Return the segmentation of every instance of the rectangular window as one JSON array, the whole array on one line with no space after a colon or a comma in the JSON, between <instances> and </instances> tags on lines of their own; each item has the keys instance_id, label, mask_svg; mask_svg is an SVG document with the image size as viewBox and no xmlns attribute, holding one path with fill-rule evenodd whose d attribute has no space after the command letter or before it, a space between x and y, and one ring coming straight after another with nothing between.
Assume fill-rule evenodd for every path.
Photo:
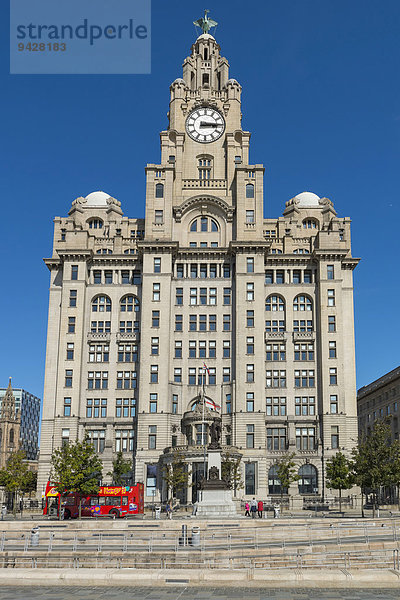
<instances>
[{"instance_id":1,"label":"rectangular window","mask_svg":"<svg viewBox=\"0 0 400 600\"><path fill-rule=\"evenodd\" d=\"M328 316L328 332L336 332L336 317L331 315L332 316Z\"/></svg>"},{"instance_id":2,"label":"rectangular window","mask_svg":"<svg viewBox=\"0 0 400 600\"><path fill-rule=\"evenodd\" d=\"M286 401L286 397L266 397L266 416L286 416L286 411L287 411L286 407L287 405Z\"/></svg>"},{"instance_id":3,"label":"rectangular window","mask_svg":"<svg viewBox=\"0 0 400 600\"><path fill-rule=\"evenodd\" d=\"M249 355L254 355L254 337L251 336L246 338L246 353Z\"/></svg>"},{"instance_id":4,"label":"rectangular window","mask_svg":"<svg viewBox=\"0 0 400 600\"><path fill-rule=\"evenodd\" d=\"M93 271L93 280L94 284L101 284L102 282L101 272L100 270L97 270Z\"/></svg>"},{"instance_id":5,"label":"rectangular window","mask_svg":"<svg viewBox=\"0 0 400 600\"><path fill-rule=\"evenodd\" d=\"M184 266L182 263L178 263L176 266L176 274L177 278L183 278L184 276Z\"/></svg>"},{"instance_id":6,"label":"rectangular window","mask_svg":"<svg viewBox=\"0 0 400 600\"><path fill-rule=\"evenodd\" d=\"M174 357L177 358L182 358L182 341L178 340L179 341L175 341L175 348Z\"/></svg>"},{"instance_id":7,"label":"rectangular window","mask_svg":"<svg viewBox=\"0 0 400 600\"><path fill-rule=\"evenodd\" d=\"M71 280L77 280L78 278L78 265L72 265L71 268Z\"/></svg>"},{"instance_id":8,"label":"rectangular window","mask_svg":"<svg viewBox=\"0 0 400 600\"><path fill-rule=\"evenodd\" d=\"M231 315L227 314L224 314L223 317L223 331L230 331L231 329Z\"/></svg>"},{"instance_id":9,"label":"rectangular window","mask_svg":"<svg viewBox=\"0 0 400 600\"><path fill-rule=\"evenodd\" d=\"M138 271L133 271L132 276L132 281L133 285L140 285L141 283L141 273Z\"/></svg>"},{"instance_id":10,"label":"rectangular window","mask_svg":"<svg viewBox=\"0 0 400 600\"><path fill-rule=\"evenodd\" d=\"M252 257L248 257L246 260L246 272L249 273L254 273L254 258Z\"/></svg>"},{"instance_id":11,"label":"rectangular window","mask_svg":"<svg viewBox=\"0 0 400 600\"><path fill-rule=\"evenodd\" d=\"M198 268L197 264L191 264L190 267L190 278L197 278Z\"/></svg>"},{"instance_id":12,"label":"rectangular window","mask_svg":"<svg viewBox=\"0 0 400 600\"><path fill-rule=\"evenodd\" d=\"M303 274L303 280L305 284L311 284L312 282L312 272L309 270L305 270Z\"/></svg>"},{"instance_id":13,"label":"rectangular window","mask_svg":"<svg viewBox=\"0 0 400 600\"><path fill-rule=\"evenodd\" d=\"M294 384L296 388L315 387L315 370L294 370Z\"/></svg>"},{"instance_id":14,"label":"rectangular window","mask_svg":"<svg viewBox=\"0 0 400 600\"><path fill-rule=\"evenodd\" d=\"M126 270L122 270L124 271L121 271L121 283L124 284L130 284L130 272Z\"/></svg>"},{"instance_id":15,"label":"rectangular window","mask_svg":"<svg viewBox=\"0 0 400 600\"><path fill-rule=\"evenodd\" d=\"M89 430L87 433L90 440L94 447L95 452L100 453L104 452L105 444L105 430Z\"/></svg>"},{"instance_id":16,"label":"rectangular window","mask_svg":"<svg viewBox=\"0 0 400 600\"><path fill-rule=\"evenodd\" d=\"M313 324L312 320L294 320L293 323L293 331L296 332L312 332L313 330Z\"/></svg>"},{"instance_id":17,"label":"rectangular window","mask_svg":"<svg viewBox=\"0 0 400 600\"><path fill-rule=\"evenodd\" d=\"M256 479L255 475L256 471L256 463L252 462L245 462L245 494L250 496L254 496L256 492ZM254 439L253 441L253 448L254 446Z\"/></svg>"},{"instance_id":18,"label":"rectangular window","mask_svg":"<svg viewBox=\"0 0 400 600\"><path fill-rule=\"evenodd\" d=\"M254 381L254 364L247 364L246 367L246 382L249 383L253 383Z\"/></svg>"},{"instance_id":19,"label":"rectangular window","mask_svg":"<svg viewBox=\"0 0 400 600\"><path fill-rule=\"evenodd\" d=\"M250 282L246 284L246 297L247 301L253 301L254 299L254 283Z\"/></svg>"},{"instance_id":20,"label":"rectangular window","mask_svg":"<svg viewBox=\"0 0 400 600\"><path fill-rule=\"evenodd\" d=\"M232 410L231 399L231 394L226 394L226 412L227 414L231 414Z\"/></svg>"},{"instance_id":21,"label":"rectangular window","mask_svg":"<svg viewBox=\"0 0 400 600\"><path fill-rule=\"evenodd\" d=\"M151 365L150 370L150 383L158 383L158 365Z\"/></svg>"},{"instance_id":22,"label":"rectangular window","mask_svg":"<svg viewBox=\"0 0 400 600\"><path fill-rule=\"evenodd\" d=\"M88 372L88 389L108 389L108 372L104 372L98 371L100 372Z\"/></svg>"},{"instance_id":23,"label":"rectangular window","mask_svg":"<svg viewBox=\"0 0 400 600\"><path fill-rule=\"evenodd\" d=\"M246 448L250 449L254 448L254 426L253 424L251 425L246 425ZM246 468L248 465L248 463L246 463Z\"/></svg>"},{"instance_id":24,"label":"rectangular window","mask_svg":"<svg viewBox=\"0 0 400 600\"><path fill-rule=\"evenodd\" d=\"M254 394L253 392L249 392L247 393L246 394L246 411L249 412L254 412Z\"/></svg>"},{"instance_id":25,"label":"rectangular window","mask_svg":"<svg viewBox=\"0 0 400 600\"><path fill-rule=\"evenodd\" d=\"M188 384L191 385L196 385L196 368L189 368L188 373Z\"/></svg>"},{"instance_id":26,"label":"rectangular window","mask_svg":"<svg viewBox=\"0 0 400 600\"><path fill-rule=\"evenodd\" d=\"M200 288L199 298L200 302L200 305L206 305L207 303L207 289L205 288Z\"/></svg>"},{"instance_id":27,"label":"rectangular window","mask_svg":"<svg viewBox=\"0 0 400 600\"><path fill-rule=\"evenodd\" d=\"M316 413L315 397L295 397L295 416L314 416Z\"/></svg>"},{"instance_id":28,"label":"rectangular window","mask_svg":"<svg viewBox=\"0 0 400 600\"><path fill-rule=\"evenodd\" d=\"M75 328L76 318L74 317L69 317L68 320L68 333L75 333Z\"/></svg>"},{"instance_id":29,"label":"rectangular window","mask_svg":"<svg viewBox=\"0 0 400 600\"><path fill-rule=\"evenodd\" d=\"M183 288L176 288L176 304L179 305L183 305Z\"/></svg>"},{"instance_id":30,"label":"rectangular window","mask_svg":"<svg viewBox=\"0 0 400 600\"><path fill-rule=\"evenodd\" d=\"M231 288L223 288L223 304L226 305L231 305Z\"/></svg>"},{"instance_id":31,"label":"rectangular window","mask_svg":"<svg viewBox=\"0 0 400 600\"><path fill-rule=\"evenodd\" d=\"M199 331L206 331L207 329L207 315L199 315Z\"/></svg>"},{"instance_id":32,"label":"rectangular window","mask_svg":"<svg viewBox=\"0 0 400 600\"><path fill-rule=\"evenodd\" d=\"M92 321L91 324L91 333L110 333L111 329L111 321Z\"/></svg>"},{"instance_id":33,"label":"rectangular window","mask_svg":"<svg viewBox=\"0 0 400 600\"><path fill-rule=\"evenodd\" d=\"M334 449L338 449L339 447L339 427L337 426L331 426L331 448Z\"/></svg>"},{"instance_id":34,"label":"rectangular window","mask_svg":"<svg viewBox=\"0 0 400 600\"><path fill-rule=\"evenodd\" d=\"M190 305L197 305L197 288L190 288Z\"/></svg>"},{"instance_id":35,"label":"rectangular window","mask_svg":"<svg viewBox=\"0 0 400 600\"><path fill-rule=\"evenodd\" d=\"M113 282L113 275L112 271L107 270L106 272L105 270L105 284L112 284Z\"/></svg>"},{"instance_id":36,"label":"rectangular window","mask_svg":"<svg viewBox=\"0 0 400 600\"><path fill-rule=\"evenodd\" d=\"M246 210L246 223L250 224L255 222L254 210Z\"/></svg>"},{"instance_id":37,"label":"rectangular window","mask_svg":"<svg viewBox=\"0 0 400 600\"><path fill-rule=\"evenodd\" d=\"M276 273L276 284L283 284L285 283L285 279L284 272L283 270L277 270Z\"/></svg>"},{"instance_id":38,"label":"rectangular window","mask_svg":"<svg viewBox=\"0 0 400 600\"><path fill-rule=\"evenodd\" d=\"M70 290L69 301L69 306L72 307L76 307L77 303L77 290Z\"/></svg>"},{"instance_id":39,"label":"rectangular window","mask_svg":"<svg viewBox=\"0 0 400 600\"><path fill-rule=\"evenodd\" d=\"M293 271L292 282L295 284L300 284L301 282L301 274L300 270L295 270Z\"/></svg>"},{"instance_id":40,"label":"rectangular window","mask_svg":"<svg viewBox=\"0 0 400 600\"><path fill-rule=\"evenodd\" d=\"M155 425L150 425L148 428L148 449L156 449L156 440L157 426Z\"/></svg>"},{"instance_id":41,"label":"rectangular window","mask_svg":"<svg viewBox=\"0 0 400 600\"><path fill-rule=\"evenodd\" d=\"M73 360L74 358L74 343L67 343L67 354L66 359L69 360Z\"/></svg>"},{"instance_id":42,"label":"rectangular window","mask_svg":"<svg viewBox=\"0 0 400 600\"><path fill-rule=\"evenodd\" d=\"M117 389L136 389L137 385L137 371L125 371L123 372L117 372Z\"/></svg>"},{"instance_id":43,"label":"rectangular window","mask_svg":"<svg viewBox=\"0 0 400 600\"><path fill-rule=\"evenodd\" d=\"M223 367L223 382L225 383L229 383L231 379L230 372L230 367Z\"/></svg>"},{"instance_id":44,"label":"rectangular window","mask_svg":"<svg viewBox=\"0 0 400 600\"><path fill-rule=\"evenodd\" d=\"M211 263L209 266L209 276L211 279L216 278L217 278L217 266L215 263Z\"/></svg>"},{"instance_id":45,"label":"rectangular window","mask_svg":"<svg viewBox=\"0 0 400 600\"><path fill-rule=\"evenodd\" d=\"M329 369L330 379L330 385L337 385L337 368L331 368Z\"/></svg>"},{"instance_id":46,"label":"rectangular window","mask_svg":"<svg viewBox=\"0 0 400 600\"><path fill-rule=\"evenodd\" d=\"M197 354L197 342L193 340L190 340L189 343L189 358L196 358Z\"/></svg>"},{"instance_id":47,"label":"rectangular window","mask_svg":"<svg viewBox=\"0 0 400 600\"><path fill-rule=\"evenodd\" d=\"M266 361L286 361L286 348L285 344L266 344Z\"/></svg>"},{"instance_id":48,"label":"rectangular window","mask_svg":"<svg viewBox=\"0 0 400 600\"><path fill-rule=\"evenodd\" d=\"M206 358L206 341L199 341L199 358Z\"/></svg>"},{"instance_id":49,"label":"rectangular window","mask_svg":"<svg viewBox=\"0 0 400 600\"><path fill-rule=\"evenodd\" d=\"M180 368L174 368L174 382L177 383L181 383L182 381L182 369Z\"/></svg>"},{"instance_id":50,"label":"rectangular window","mask_svg":"<svg viewBox=\"0 0 400 600\"><path fill-rule=\"evenodd\" d=\"M175 318L175 331L182 331L183 329L183 315L176 315Z\"/></svg>"},{"instance_id":51,"label":"rectangular window","mask_svg":"<svg viewBox=\"0 0 400 600\"><path fill-rule=\"evenodd\" d=\"M314 361L314 344L305 343L303 344L294 344L294 361Z\"/></svg>"},{"instance_id":52,"label":"rectangular window","mask_svg":"<svg viewBox=\"0 0 400 600\"><path fill-rule=\"evenodd\" d=\"M151 340L151 354L154 355L159 355L159 338L157 337L152 337Z\"/></svg>"},{"instance_id":53,"label":"rectangular window","mask_svg":"<svg viewBox=\"0 0 400 600\"><path fill-rule=\"evenodd\" d=\"M330 308L331 307L335 306L335 290L333 289L328 289L327 292L327 304Z\"/></svg>"},{"instance_id":54,"label":"rectangular window","mask_svg":"<svg viewBox=\"0 0 400 600\"><path fill-rule=\"evenodd\" d=\"M249 327L254 327L254 310L247 310L246 319L246 326Z\"/></svg>"},{"instance_id":55,"label":"rectangular window","mask_svg":"<svg viewBox=\"0 0 400 600\"><path fill-rule=\"evenodd\" d=\"M153 288L152 297L153 301L159 302L160 300L160 283L153 283Z\"/></svg>"},{"instance_id":56,"label":"rectangular window","mask_svg":"<svg viewBox=\"0 0 400 600\"><path fill-rule=\"evenodd\" d=\"M68 446L69 442L70 430L68 429L62 429L62 436L61 443L63 447L66 446Z\"/></svg>"},{"instance_id":57,"label":"rectangular window","mask_svg":"<svg viewBox=\"0 0 400 600\"><path fill-rule=\"evenodd\" d=\"M164 221L163 216L163 210L155 210L155 224L163 224Z\"/></svg>"},{"instance_id":58,"label":"rectangular window","mask_svg":"<svg viewBox=\"0 0 400 600\"><path fill-rule=\"evenodd\" d=\"M134 344L118 344L118 362L138 362L138 346ZM107 361L104 360L104 362L108 362L108 350L109 346L103 346L103 359L107 358ZM158 340L158 338L152 338L152 340ZM107 356L105 355L107 350ZM99 346L96 347L99 349ZM99 350L96 351L99 352Z\"/></svg>"},{"instance_id":59,"label":"rectangular window","mask_svg":"<svg viewBox=\"0 0 400 600\"><path fill-rule=\"evenodd\" d=\"M159 328L160 324L160 311L156 310L158 311L153 310L155 311L152 311L152 327L155 328Z\"/></svg>"},{"instance_id":60,"label":"rectangular window","mask_svg":"<svg viewBox=\"0 0 400 600\"><path fill-rule=\"evenodd\" d=\"M211 385L216 385L216 369L210 367L208 370L208 384Z\"/></svg>"},{"instance_id":61,"label":"rectangular window","mask_svg":"<svg viewBox=\"0 0 400 600\"><path fill-rule=\"evenodd\" d=\"M73 371L71 370L66 370L65 373L65 387L69 387L70 388L72 387L73 375Z\"/></svg>"},{"instance_id":62,"label":"rectangular window","mask_svg":"<svg viewBox=\"0 0 400 600\"><path fill-rule=\"evenodd\" d=\"M230 358L231 353L230 346L230 342L229 340L225 340L224 342L223 340L223 358Z\"/></svg>"},{"instance_id":63,"label":"rectangular window","mask_svg":"<svg viewBox=\"0 0 400 600\"><path fill-rule=\"evenodd\" d=\"M273 284L274 280L273 274L273 270L266 270L265 275L265 283L268 284Z\"/></svg>"},{"instance_id":64,"label":"rectangular window","mask_svg":"<svg viewBox=\"0 0 400 600\"><path fill-rule=\"evenodd\" d=\"M136 418L136 398L116 398L116 417L119 418L123 417L124 418Z\"/></svg>"},{"instance_id":65,"label":"rectangular window","mask_svg":"<svg viewBox=\"0 0 400 600\"><path fill-rule=\"evenodd\" d=\"M115 430L115 452L129 452L133 451L134 445L134 430Z\"/></svg>"},{"instance_id":66,"label":"rectangular window","mask_svg":"<svg viewBox=\"0 0 400 600\"><path fill-rule=\"evenodd\" d=\"M225 263L223 266L223 277L226 278L230 278L231 274L231 270L230 265Z\"/></svg>"},{"instance_id":67,"label":"rectangular window","mask_svg":"<svg viewBox=\"0 0 400 600\"><path fill-rule=\"evenodd\" d=\"M149 412L152 413L157 413L157 403L158 397L157 393L152 393L151 395L150 393Z\"/></svg>"},{"instance_id":68,"label":"rectangular window","mask_svg":"<svg viewBox=\"0 0 400 600\"><path fill-rule=\"evenodd\" d=\"M335 358L337 357L336 346L336 342L334 341L329 341L329 358Z\"/></svg>"},{"instance_id":69,"label":"rectangular window","mask_svg":"<svg viewBox=\"0 0 400 600\"><path fill-rule=\"evenodd\" d=\"M333 280L334 278L334 265L327 265L327 279L329 280Z\"/></svg>"},{"instance_id":70,"label":"rectangular window","mask_svg":"<svg viewBox=\"0 0 400 600\"><path fill-rule=\"evenodd\" d=\"M189 331L196 331L197 329L197 315L190 315L189 318Z\"/></svg>"},{"instance_id":71,"label":"rectangular window","mask_svg":"<svg viewBox=\"0 0 400 600\"><path fill-rule=\"evenodd\" d=\"M217 304L217 289L215 288L210 288L209 291L209 305L214 306Z\"/></svg>"},{"instance_id":72,"label":"rectangular window","mask_svg":"<svg viewBox=\"0 0 400 600\"><path fill-rule=\"evenodd\" d=\"M71 404L72 400L71 397L65 397L64 400L64 416L69 417L71 416Z\"/></svg>"},{"instance_id":73,"label":"rectangular window","mask_svg":"<svg viewBox=\"0 0 400 600\"><path fill-rule=\"evenodd\" d=\"M297 427L296 430L296 446L297 450L315 450L315 428L311 427Z\"/></svg>"},{"instance_id":74,"label":"rectangular window","mask_svg":"<svg viewBox=\"0 0 400 600\"><path fill-rule=\"evenodd\" d=\"M267 448L268 450L272 450L276 451L281 450L285 450L287 445L286 438L286 428L279 427L281 428L267 428L266 432Z\"/></svg>"},{"instance_id":75,"label":"rectangular window","mask_svg":"<svg viewBox=\"0 0 400 600\"><path fill-rule=\"evenodd\" d=\"M269 388L273 387L274 388L286 388L286 370L266 370L266 387Z\"/></svg>"},{"instance_id":76,"label":"rectangular window","mask_svg":"<svg viewBox=\"0 0 400 600\"><path fill-rule=\"evenodd\" d=\"M202 279L206 279L207 277L207 264L200 264L199 272L200 274L200 278ZM202 247L202 244L201 245Z\"/></svg>"},{"instance_id":77,"label":"rectangular window","mask_svg":"<svg viewBox=\"0 0 400 600\"><path fill-rule=\"evenodd\" d=\"M330 413L333 414L337 414L338 412L338 396L336 395L330 395Z\"/></svg>"},{"instance_id":78,"label":"rectangular window","mask_svg":"<svg viewBox=\"0 0 400 600\"><path fill-rule=\"evenodd\" d=\"M177 414L178 412L178 396L177 394L173 394L172 399L172 414Z\"/></svg>"},{"instance_id":79,"label":"rectangular window","mask_svg":"<svg viewBox=\"0 0 400 600\"><path fill-rule=\"evenodd\" d=\"M209 358L216 358L216 341L212 341L209 341L209 355L208 353Z\"/></svg>"},{"instance_id":80,"label":"rectangular window","mask_svg":"<svg viewBox=\"0 0 400 600\"><path fill-rule=\"evenodd\" d=\"M216 331L217 320L216 319L216 315L209 315L209 331Z\"/></svg>"},{"instance_id":81,"label":"rectangular window","mask_svg":"<svg viewBox=\"0 0 400 600\"><path fill-rule=\"evenodd\" d=\"M158 258L154 258L153 263L153 272L156 273L160 273L161 271L161 258L157 257Z\"/></svg>"}]
</instances>

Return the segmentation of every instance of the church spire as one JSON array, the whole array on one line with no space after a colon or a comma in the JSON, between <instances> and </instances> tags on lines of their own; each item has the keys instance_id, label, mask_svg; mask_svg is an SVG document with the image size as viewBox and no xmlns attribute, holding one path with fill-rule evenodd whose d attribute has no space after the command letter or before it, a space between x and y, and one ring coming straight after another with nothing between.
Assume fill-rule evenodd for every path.
<instances>
[{"instance_id":1,"label":"church spire","mask_svg":"<svg viewBox=\"0 0 400 600\"><path fill-rule=\"evenodd\" d=\"M11 380L10 376L8 386L2 401L1 418L4 419L12 420L16 419L15 399L13 394Z\"/></svg>"}]
</instances>

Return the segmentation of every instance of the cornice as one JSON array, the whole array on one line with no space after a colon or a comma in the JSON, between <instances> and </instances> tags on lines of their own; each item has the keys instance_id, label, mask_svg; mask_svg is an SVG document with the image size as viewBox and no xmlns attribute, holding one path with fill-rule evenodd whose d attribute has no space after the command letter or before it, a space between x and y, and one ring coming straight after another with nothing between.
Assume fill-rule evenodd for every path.
<instances>
[{"instance_id":1,"label":"cornice","mask_svg":"<svg viewBox=\"0 0 400 600\"><path fill-rule=\"evenodd\" d=\"M225 215L227 222L232 222L235 211L235 209L222 199L209 194L202 194L190 198L184 201L179 205L173 207L173 212L176 222L181 222L182 216L190 210L198 206L205 206L206 211L208 204L217 206Z\"/></svg>"},{"instance_id":2,"label":"cornice","mask_svg":"<svg viewBox=\"0 0 400 600\"><path fill-rule=\"evenodd\" d=\"M249 253L247 252L258 253L264 253L270 248L271 244L265 241L253 241L231 241L229 245L230 250L234 254Z\"/></svg>"}]
</instances>

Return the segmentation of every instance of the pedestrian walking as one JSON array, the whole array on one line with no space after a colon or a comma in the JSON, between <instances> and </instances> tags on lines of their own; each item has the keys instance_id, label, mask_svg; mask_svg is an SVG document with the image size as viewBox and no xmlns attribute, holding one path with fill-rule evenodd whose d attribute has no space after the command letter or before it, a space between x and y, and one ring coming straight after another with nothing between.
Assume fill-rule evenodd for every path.
<instances>
[{"instance_id":1,"label":"pedestrian walking","mask_svg":"<svg viewBox=\"0 0 400 600\"><path fill-rule=\"evenodd\" d=\"M245 515L243 516L247 517L246 516L250 517L250 506L248 502L246 502L245 505Z\"/></svg>"},{"instance_id":2,"label":"pedestrian walking","mask_svg":"<svg viewBox=\"0 0 400 600\"><path fill-rule=\"evenodd\" d=\"M257 507L258 511L258 517L262 519L263 515L263 511L264 507L263 502L264 501L260 500L259 499Z\"/></svg>"},{"instance_id":3,"label":"pedestrian walking","mask_svg":"<svg viewBox=\"0 0 400 600\"><path fill-rule=\"evenodd\" d=\"M254 497L251 501L250 506L251 515L253 519L256 517L257 506L257 502L255 498Z\"/></svg>"},{"instance_id":4,"label":"pedestrian walking","mask_svg":"<svg viewBox=\"0 0 400 600\"><path fill-rule=\"evenodd\" d=\"M165 508L167 517L168 518L171 520L172 518L173 509L172 506L172 502L170 501L168 501Z\"/></svg>"}]
</instances>

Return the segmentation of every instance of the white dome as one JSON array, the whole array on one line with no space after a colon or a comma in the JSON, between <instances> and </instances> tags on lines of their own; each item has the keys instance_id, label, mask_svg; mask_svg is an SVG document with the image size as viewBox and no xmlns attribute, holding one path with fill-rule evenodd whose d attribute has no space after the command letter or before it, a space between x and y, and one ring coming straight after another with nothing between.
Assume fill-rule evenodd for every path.
<instances>
[{"instance_id":1,"label":"white dome","mask_svg":"<svg viewBox=\"0 0 400 600\"><path fill-rule=\"evenodd\" d=\"M209 40L211 39L215 41L215 39L212 35L207 33L203 33L198 37L196 41L203 39L204 40Z\"/></svg>"},{"instance_id":2,"label":"white dome","mask_svg":"<svg viewBox=\"0 0 400 600\"><path fill-rule=\"evenodd\" d=\"M230 78L227 82L227 84L235 84L239 85L238 81L234 78Z\"/></svg>"},{"instance_id":3,"label":"white dome","mask_svg":"<svg viewBox=\"0 0 400 600\"><path fill-rule=\"evenodd\" d=\"M110 195L102 191L95 191L86 196L86 201L85 206L88 207L106 207L108 206L107 201L110 197Z\"/></svg>"},{"instance_id":4,"label":"white dome","mask_svg":"<svg viewBox=\"0 0 400 600\"><path fill-rule=\"evenodd\" d=\"M182 78L179 78L175 79L172 83L172 85L177 84L182 84L186 85L184 79Z\"/></svg>"},{"instance_id":5,"label":"white dome","mask_svg":"<svg viewBox=\"0 0 400 600\"><path fill-rule=\"evenodd\" d=\"M294 197L299 201L297 204L299 207L310 208L315 207L319 207L319 205L320 197L317 195L311 192L303 192L299 194Z\"/></svg>"}]
</instances>

